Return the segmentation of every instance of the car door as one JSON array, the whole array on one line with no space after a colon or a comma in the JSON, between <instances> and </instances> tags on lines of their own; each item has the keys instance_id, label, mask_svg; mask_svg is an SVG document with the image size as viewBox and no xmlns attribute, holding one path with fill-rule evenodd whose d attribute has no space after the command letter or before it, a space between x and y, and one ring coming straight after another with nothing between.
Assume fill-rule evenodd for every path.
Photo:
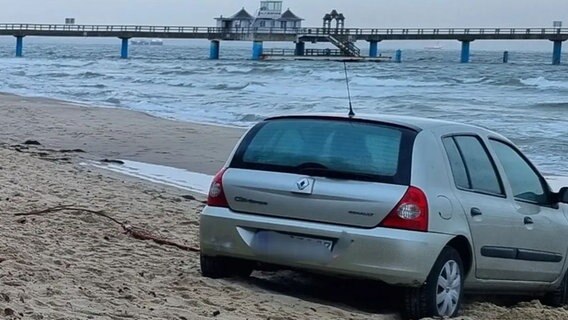
<instances>
[{"instance_id":1,"label":"car door","mask_svg":"<svg viewBox=\"0 0 568 320\"><path fill-rule=\"evenodd\" d=\"M470 229L476 261L476 277L480 279L502 279L515 280L515 276L509 272L514 268L514 260L505 259L512 256L513 252L513 223L517 221L513 205L506 197L503 185L498 174L495 164L490 156L482 139L476 135L455 135L443 138L443 143L447 153L456 188L455 193L461 204L466 214Z\"/></svg>"},{"instance_id":2,"label":"car door","mask_svg":"<svg viewBox=\"0 0 568 320\"><path fill-rule=\"evenodd\" d=\"M545 180L535 168L517 148L507 142L496 139L491 139L490 144L503 171L503 177L507 179L515 212L515 220L513 224L513 232L514 246L517 250L517 257L516 277L530 281L540 281L551 282L557 279L562 271L566 254L568 250L568 222Z\"/></svg>"}]
</instances>

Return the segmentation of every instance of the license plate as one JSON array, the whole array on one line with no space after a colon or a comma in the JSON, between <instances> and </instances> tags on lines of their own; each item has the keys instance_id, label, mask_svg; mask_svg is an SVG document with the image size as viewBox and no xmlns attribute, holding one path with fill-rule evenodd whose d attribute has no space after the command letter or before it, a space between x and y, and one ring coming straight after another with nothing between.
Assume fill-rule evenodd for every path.
<instances>
[{"instance_id":1,"label":"license plate","mask_svg":"<svg viewBox=\"0 0 568 320\"><path fill-rule=\"evenodd\" d=\"M290 238L297 240L302 241L319 244L325 247L330 251L331 251L333 246L333 242L334 241L315 238L306 237L294 235L290 235L289 234Z\"/></svg>"}]
</instances>

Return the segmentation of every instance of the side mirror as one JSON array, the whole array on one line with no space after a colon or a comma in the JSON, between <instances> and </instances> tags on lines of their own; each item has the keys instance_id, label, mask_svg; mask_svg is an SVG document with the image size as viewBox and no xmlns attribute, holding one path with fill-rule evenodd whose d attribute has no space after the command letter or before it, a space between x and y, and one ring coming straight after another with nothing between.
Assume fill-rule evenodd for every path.
<instances>
[{"instance_id":1,"label":"side mirror","mask_svg":"<svg viewBox=\"0 0 568 320\"><path fill-rule=\"evenodd\" d=\"M568 187L562 187L558 193L558 201L564 203L568 203Z\"/></svg>"}]
</instances>

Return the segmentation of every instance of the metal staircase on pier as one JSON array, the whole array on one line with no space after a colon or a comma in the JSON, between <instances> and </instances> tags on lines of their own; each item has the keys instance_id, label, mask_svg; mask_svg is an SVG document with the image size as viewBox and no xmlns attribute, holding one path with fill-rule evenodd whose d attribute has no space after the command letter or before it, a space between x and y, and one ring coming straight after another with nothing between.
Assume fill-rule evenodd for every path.
<instances>
[{"instance_id":1,"label":"metal staircase on pier","mask_svg":"<svg viewBox=\"0 0 568 320\"><path fill-rule=\"evenodd\" d=\"M347 56L354 57L360 57L361 55L361 50L352 42L348 40L340 40L331 35L327 35L327 37L331 43L341 50L342 53Z\"/></svg>"}]
</instances>

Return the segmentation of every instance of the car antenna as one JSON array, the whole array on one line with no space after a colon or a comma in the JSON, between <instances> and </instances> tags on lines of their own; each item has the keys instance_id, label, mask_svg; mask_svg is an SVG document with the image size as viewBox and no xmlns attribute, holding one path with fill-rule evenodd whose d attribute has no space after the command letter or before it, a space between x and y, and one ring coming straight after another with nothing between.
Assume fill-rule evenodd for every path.
<instances>
[{"instance_id":1,"label":"car antenna","mask_svg":"<svg viewBox=\"0 0 568 320\"><path fill-rule=\"evenodd\" d=\"M353 118L355 115L352 105L352 101L350 91L349 80L348 76L347 65L345 61L344 62L344 67L345 77L347 89L349 105L349 112L348 114L349 118Z\"/></svg>"}]
</instances>

